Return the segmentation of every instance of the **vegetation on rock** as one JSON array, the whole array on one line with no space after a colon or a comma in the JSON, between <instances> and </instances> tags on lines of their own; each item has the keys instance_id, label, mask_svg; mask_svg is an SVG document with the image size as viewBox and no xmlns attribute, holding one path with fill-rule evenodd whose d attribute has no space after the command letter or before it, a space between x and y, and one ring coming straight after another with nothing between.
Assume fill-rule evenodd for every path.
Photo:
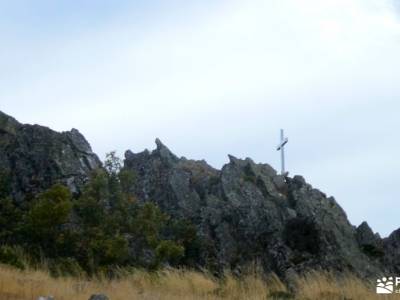
<instances>
[{"instance_id":1,"label":"vegetation on rock","mask_svg":"<svg viewBox=\"0 0 400 300\"><path fill-rule=\"evenodd\" d=\"M314 188L300 176L289 177L280 175L269 164L257 164L249 158L241 159L229 155L229 162L218 171L203 161L189 160L175 155L157 138L155 150L136 153L126 151L123 163L113 151L107 155L103 165L79 130L58 133L44 126L23 124L0 112L0 261L24 269L45 264L53 275L106 274L114 277L120 268L140 268L155 271L165 266L205 269L220 278L227 269L240 276L246 265L257 262L265 273L276 273L284 282L291 282L294 275L300 275L313 270L328 270L341 274L348 271L361 278L369 279L400 272L400 229L383 239L371 229L366 222L357 227L353 226L336 200Z\"/></svg>"},{"instance_id":2,"label":"vegetation on rock","mask_svg":"<svg viewBox=\"0 0 400 300\"><path fill-rule=\"evenodd\" d=\"M108 155L103 168L94 171L80 194L74 196L66 186L57 184L36 196L32 201L19 204L3 192L0 201L0 261L23 269L26 264L34 265L46 260L54 274L65 275L86 272L91 275L100 272L112 274L116 267L142 267L153 270L165 265L178 266L191 257L185 255L185 250L192 248L197 234L193 226L186 220L172 220L153 203L140 203L127 191L135 177L133 173L126 170L121 171L120 159L113 152ZM0 191L7 191L4 187ZM2 183L7 181L3 178Z\"/></svg>"}]
</instances>

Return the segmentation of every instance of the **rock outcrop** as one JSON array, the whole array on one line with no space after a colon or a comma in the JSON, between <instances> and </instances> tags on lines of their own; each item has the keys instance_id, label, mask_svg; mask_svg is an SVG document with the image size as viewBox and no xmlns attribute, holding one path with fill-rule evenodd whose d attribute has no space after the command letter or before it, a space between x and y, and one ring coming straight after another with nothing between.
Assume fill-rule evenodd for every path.
<instances>
[{"instance_id":1,"label":"rock outcrop","mask_svg":"<svg viewBox=\"0 0 400 300\"><path fill-rule=\"evenodd\" d=\"M302 176L287 177L280 175L268 164L257 164L248 158L242 160L229 155L229 161L220 171L210 166L204 161L196 161L177 157L157 138L155 151L144 151L136 154L128 150L125 154L124 169L133 173L135 180L130 189L130 193L141 202L152 201L173 218L187 220L196 226L199 240L195 264L218 272L228 268L240 272L247 265L254 262L261 264L266 271L272 271L288 281L294 275L312 269L330 270L339 272L350 271L362 277L374 277L379 275L400 273L400 229L383 239L372 231L366 222L356 228L350 224L345 213L333 197L329 197L306 182ZM77 194L94 169L101 167L101 163L87 141L76 129L66 132L59 133L42 126L21 124L13 118L0 112L0 198L9 194L17 201L23 201L32 197L56 183L63 183Z\"/></svg>"},{"instance_id":2,"label":"rock outcrop","mask_svg":"<svg viewBox=\"0 0 400 300\"><path fill-rule=\"evenodd\" d=\"M221 270L227 267L239 270L248 263L257 261L267 270L273 271L286 278L309 269L335 270L339 272L350 271L364 277L371 277L387 270L382 261L383 243L379 236L373 234L366 222L356 229L350 224L345 213L333 197L329 197L305 182L301 176L283 177L267 164L257 164L248 158L242 160L229 155L229 162L220 170L216 170L203 161L195 161L177 157L157 139L157 147L153 152L146 151L135 154L130 151L126 151L124 164L126 169L135 173L137 179L131 192L143 201L154 201L165 211L174 217L187 219L195 224L206 247L201 250L201 263L205 266ZM386 240L385 246L388 251L400 250L398 234Z\"/></svg>"},{"instance_id":3,"label":"rock outcrop","mask_svg":"<svg viewBox=\"0 0 400 300\"><path fill-rule=\"evenodd\" d=\"M379 234L374 234L372 230L369 226L367 222L364 221L357 227L356 232L357 241L363 252L367 254L371 258L382 258L384 255L384 250L383 248L384 244Z\"/></svg>"},{"instance_id":4,"label":"rock outcrop","mask_svg":"<svg viewBox=\"0 0 400 300\"><path fill-rule=\"evenodd\" d=\"M0 113L0 175L3 188L18 201L36 194L56 183L62 183L66 185L74 192L78 192L83 183L87 180L89 174L92 170L101 166L101 163L96 154L93 153L89 144L83 136L78 130L74 129L68 132L58 133L46 127L35 125L29 125L21 124L13 118L1 112Z\"/></svg>"},{"instance_id":5,"label":"rock outcrop","mask_svg":"<svg viewBox=\"0 0 400 300\"><path fill-rule=\"evenodd\" d=\"M393 273L397 276L400 274L400 228L395 231L389 235L389 237L384 239L383 241L384 245L384 263L385 265L390 267Z\"/></svg>"}]
</instances>

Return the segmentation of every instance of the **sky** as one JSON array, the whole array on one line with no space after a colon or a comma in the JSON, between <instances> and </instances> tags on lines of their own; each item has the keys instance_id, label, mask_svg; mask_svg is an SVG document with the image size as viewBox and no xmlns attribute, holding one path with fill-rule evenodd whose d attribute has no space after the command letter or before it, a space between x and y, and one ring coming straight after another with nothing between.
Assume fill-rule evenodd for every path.
<instances>
[{"instance_id":1,"label":"sky","mask_svg":"<svg viewBox=\"0 0 400 300\"><path fill-rule=\"evenodd\" d=\"M289 140L286 149L287 168L291 175L300 174L313 186L334 197L345 210L352 224L357 225L366 220L374 230L385 236L399 227L400 145L399 137L400 121L400 0L285 0L125 1L85 0L81 1L19 0L12 1L0 0L0 110L25 123L45 125L61 132L77 128L84 134L100 157L115 149L121 157L127 149L137 152L155 147L154 140L158 136L176 155L194 159L204 159L217 169L228 162L227 154L269 164L279 170L280 156L276 150L280 128L284 128Z\"/></svg>"}]
</instances>

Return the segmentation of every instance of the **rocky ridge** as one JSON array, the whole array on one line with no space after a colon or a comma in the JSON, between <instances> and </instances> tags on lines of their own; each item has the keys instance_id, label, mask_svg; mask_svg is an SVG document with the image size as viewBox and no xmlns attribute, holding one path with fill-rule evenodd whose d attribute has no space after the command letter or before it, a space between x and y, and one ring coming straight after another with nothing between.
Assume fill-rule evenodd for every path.
<instances>
[{"instance_id":1,"label":"rocky ridge","mask_svg":"<svg viewBox=\"0 0 400 300\"><path fill-rule=\"evenodd\" d=\"M10 181L7 185L12 189L8 191L16 200L21 201L27 197L31 197L57 183L61 183L66 185L74 192L78 192L80 188L88 178L90 172L95 169L101 167L101 163L96 154L93 153L89 144L81 133L76 129L66 132L59 133L42 126L21 124L13 118L1 112L0 113L0 167L3 177Z\"/></svg>"},{"instance_id":2,"label":"rocky ridge","mask_svg":"<svg viewBox=\"0 0 400 300\"><path fill-rule=\"evenodd\" d=\"M130 193L141 202L154 202L165 212L174 218L188 220L196 226L201 244L195 265L219 272L228 267L239 273L247 265L257 261L266 271L272 271L288 281L296 274L312 269L342 272L349 271L363 277L373 278L379 275L400 274L400 229L383 239L372 231L366 222L357 227L352 226L348 220L346 214L333 197L329 197L306 182L302 176L286 177L279 175L269 164L257 164L248 158L242 159L229 155L229 161L220 171L210 166L205 162L179 158L157 138L155 150L136 153L128 150L125 154L124 169L134 173L136 179L130 188ZM0 193L11 194L18 202L28 199L56 183L63 183L74 192L78 193L94 169L102 167L100 160L92 151L90 145L78 130L59 133L43 126L22 124L0 111ZM9 179L10 191L1 191L3 178Z\"/></svg>"},{"instance_id":3,"label":"rocky ridge","mask_svg":"<svg viewBox=\"0 0 400 300\"><path fill-rule=\"evenodd\" d=\"M285 279L309 269L331 270L340 272L349 271L357 274L362 277L373 277L379 274L399 271L400 236L399 231L395 232L387 239L381 239L378 234L374 234L365 221L357 228L351 225L347 218L346 214L333 197L329 197L306 182L302 176L286 177L279 175L269 164L257 164L248 158L242 160L229 155L229 163L223 166L221 170L216 170L203 161L195 161L177 157L158 138L156 142L157 148L153 151L146 151L135 154L128 150L125 154L124 168L135 173L137 179L131 191L135 195L142 201L154 201L165 211L177 218L188 219L196 225L203 240L208 247L201 250L202 264L208 267L219 269L230 268L238 271L247 264L256 261L262 265L265 270L275 272Z\"/></svg>"}]
</instances>

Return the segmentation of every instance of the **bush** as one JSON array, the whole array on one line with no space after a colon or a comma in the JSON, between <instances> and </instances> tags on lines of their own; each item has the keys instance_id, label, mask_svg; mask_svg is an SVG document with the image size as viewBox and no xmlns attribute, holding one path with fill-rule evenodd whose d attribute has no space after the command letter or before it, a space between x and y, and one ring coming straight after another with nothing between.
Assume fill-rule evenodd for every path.
<instances>
[{"instance_id":1,"label":"bush","mask_svg":"<svg viewBox=\"0 0 400 300\"><path fill-rule=\"evenodd\" d=\"M0 199L0 243L10 243L15 242L19 234L22 218L22 213L14 203L11 198L7 198L3 199Z\"/></svg>"},{"instance_id":2,"label":"bush","mask_svg":"<svg viewBox=\"0 0 400 300\"><path fill-rule=\"evenodd\" d=\"M8 197L10 195L11 189L11 176L9 171L2 169L0 171L0 198Z\"/></svg>"},{"instance_id":3,"label":"bush","mask_svg":"<svg viewBox=\"0 0 400 300\"><path fill-rule=\"evenodd\" d=\"M11 265L19 269L25 270L27 264L26 261L27 260L23 250L20 247L3 245L3 246L0 247L0 261L1 263Z\"/></svg>"},{"instance_id":4,"label":"bush","mask_svg":"<svg viewBox=\"0 0 400 300\"><path fill-rule=\"evenodd\" d=\"M51 275L54 277L67 276L76 276L76 277L80 276L85 273L84 272L80 265L76 260L75 258L68 257L64 258L59 258L52 260L47 261L47 266Z\"/></svg>"},{"instance_id":5,"label":"bush","mask_svg":"<svg viewBox=\"0 0 400 300\"><path fill-rule=\"evenodd\" d=\"M91 254L91 259L94 263L94 269L98 266L115 265L123 265L127 261L129 252L128 249L128 245L127 241L124 237L120 236L111 237L102 235L92 238L89 245L89 250Z\"/></svg>"},{"instance_id":6,"label":"bush","mask_svg":"<svg viewBox=\"0 0 400 300\"><path fill-rule=\"evenodd\" d=\"M84 270L93 275L105 270L108 274L112 268L125 266L155 268L166 263L175 265L198 261L198 254L200 247L196 229L189 221L170 220L169 216L162 212L156 204L149 202L142 204L135 201L134 188L135 174L126 169L121 169L121 161L113 152L108 154L104 169L95 170L80 194L74 198L67 187L57 184L40 194L30 202L25 200L23 209L16 207L11 198L0 200L0 244L19 245L29 253L31 262L47 262L49 270L56 276L65 275L76 275ZM6 246L1 253L0 261L22 267L19 257L12 247Z\"/></svg>"},{"instance_id":7,"label":"bush","mask_svg":"<svg viewBox=\"0 0 400 300\"><path fill-rule=\"evenodd\" d=\"M36 244L47 254L52 256L56 254L56 243L59 236L62 232L62 225L68 221L72 208L72 204L71 200L72 196L68 188L57 184L45 192L39 195L28 212L26 218L25 228L27 235L27 239Z\"/></svg>"},{"instance_id":8,"label":"bush","mask_svg":"<svg viewBox=\"0 0 400 300\"><path fill-rule=\"evenodd\" d=\"M172 241L167 240L163 240L157 246L155 251L158 263L168 262L172 264L176 264L180 262L179 261L184 255L184 247L179 245Z\"/></svg>"},{"instance_id":9,"label":"bush","mask_svg":"<svg viewBox=\"0 0 400 300\"><path fill-rule=\"evenodd\" d=\"M166 222L168 218L167 215L163 214L157 206L153 204L148 202L138 208L137 213L134 220L133 227L134 232L136 236L145 240L148 246L154 249L156 248L159 242L160 237L160 233Z\"/></svg>"},{"instance_id":10,"label":"bush","mask_svg":"<svg viewBox=\"0 0 400 300\"><path fill-rule=\"evenodd\" d=\"M197 228L189 220L177 219L170 219L167 224L165 230L164 234L166 238L175 241L184 248L184 254L180 261L183 264L189 266L194 267L200 263L202 259L200 253L204 244L204 243L200 238L197 233Z\"/></svg>"}]
</instances>

